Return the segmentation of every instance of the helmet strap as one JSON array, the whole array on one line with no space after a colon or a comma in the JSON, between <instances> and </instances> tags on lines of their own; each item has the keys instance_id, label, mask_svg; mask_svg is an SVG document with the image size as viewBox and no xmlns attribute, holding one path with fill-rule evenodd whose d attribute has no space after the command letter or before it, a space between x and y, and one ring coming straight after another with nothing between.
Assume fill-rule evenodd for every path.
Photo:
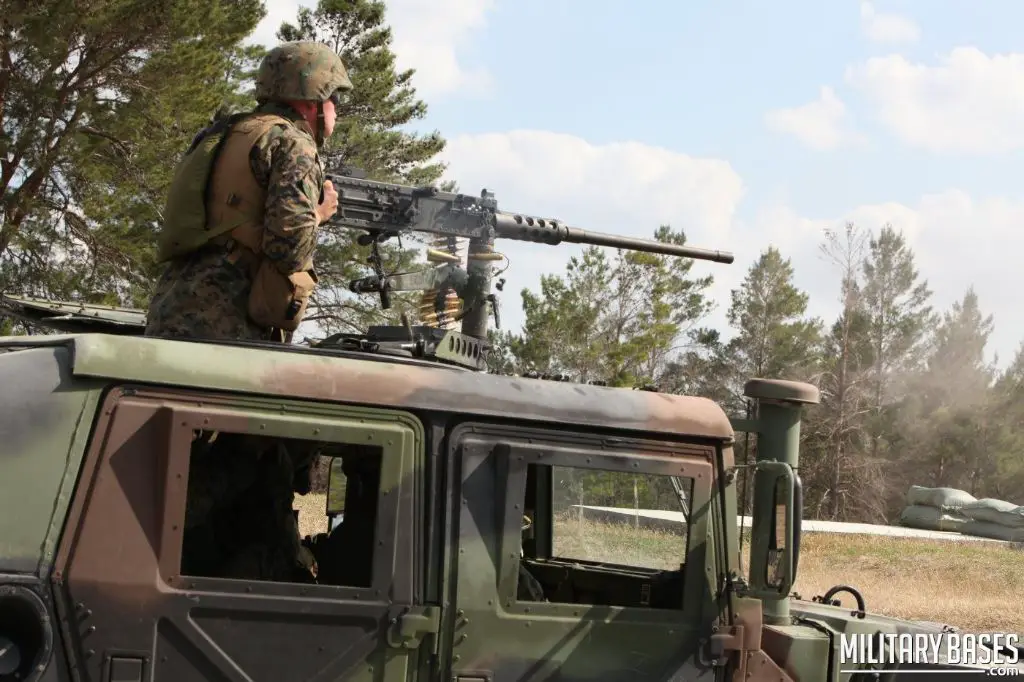
<instances>
[{"instance_id":1,"label":"helmet strap","mask_svg":"<svg viewBox=\"0 0 1024 682\"><path fill-rule=\"evenodd\" d=\"M325 127L326 129L325 121L324 110L322 101L317 101L317 115L316 138L317 145L322 146L325 141Z\"/></svg>"}]
</instances>

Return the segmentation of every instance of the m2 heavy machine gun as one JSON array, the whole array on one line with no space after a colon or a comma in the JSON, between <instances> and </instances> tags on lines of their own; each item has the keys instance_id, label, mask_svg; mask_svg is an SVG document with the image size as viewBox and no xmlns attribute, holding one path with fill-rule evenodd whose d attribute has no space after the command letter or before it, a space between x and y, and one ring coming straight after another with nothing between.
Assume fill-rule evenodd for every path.
<instances>
[{"instance_id":1,"label":"m2 heavy machine gun","mask_svg":"<svg viewBox=\"0 0 1024 682\"><path fill-rule=\"evenodd\" d=\"M327 173L338 194L338 211L326 225L364 231L357 243L371 247L369 262L375 274L349 282L349 289L356 294L379 293L382 308L389 309L391 291L422 291L419 325L372 326L364 336L338 335L327 343L349 342L394 345L415 349L416 354L484 370L486 366L489 313L494 314L495 326L500 328L500 309L497 294L492 292L493 262L505 258L493 248L498 238L552 245L564 243L587 244L732 264L733 254L646 239L594 232L566 225L556 220L500 211L494 194L484 189L478 197L443 191L431 186L416 187L372 181L351 170L344 174ZM436 264L432 268L410 273L385 273L378 246L381 242L412 233L425 233L433 236L432 248L427 248L427 261ZM459 253L458 240L469 240L464 263ZM461 332L451 328L461 321ZM502 279L496 288L501 291Z\"/></svg>"}]
</instances>

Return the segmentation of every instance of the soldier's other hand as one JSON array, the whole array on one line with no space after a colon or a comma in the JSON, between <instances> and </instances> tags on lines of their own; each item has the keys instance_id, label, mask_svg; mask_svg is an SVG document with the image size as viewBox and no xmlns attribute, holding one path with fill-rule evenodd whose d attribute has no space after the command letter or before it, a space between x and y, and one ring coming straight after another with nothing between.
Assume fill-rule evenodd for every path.
<instances>
[{"instance_id":1,"label":"soldier's other hand","mask_svg":"<svg viewBox=\"0 0 1024 682\"><path fill-rule=\"evenodd\" d=\"M336 212L338 204L338 195L331 181L327 180L324 184L323 191L323 198L317 208L317 214L321 223L325 222L333 216Z\"/></svg>"}]
</instances>

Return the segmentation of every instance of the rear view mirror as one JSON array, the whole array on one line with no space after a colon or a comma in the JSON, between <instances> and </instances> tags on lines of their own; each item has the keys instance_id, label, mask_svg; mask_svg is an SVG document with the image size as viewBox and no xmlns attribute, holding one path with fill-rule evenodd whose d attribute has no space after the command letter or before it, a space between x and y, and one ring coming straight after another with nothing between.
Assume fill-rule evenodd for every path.
<instances>
[{"instance_id":1,"label":"rear view mirror","mask_svg":"<svg viewBox=\"0 0 1024 682\"><path fill-rule=\"evenodd\" d=\"M347 479L343 469L343 459L340 457L333 457L330 463L327 491L326 512L329 517L333 517L344 513L345 508L346 490Z\"/></svg>"}]
</instances>

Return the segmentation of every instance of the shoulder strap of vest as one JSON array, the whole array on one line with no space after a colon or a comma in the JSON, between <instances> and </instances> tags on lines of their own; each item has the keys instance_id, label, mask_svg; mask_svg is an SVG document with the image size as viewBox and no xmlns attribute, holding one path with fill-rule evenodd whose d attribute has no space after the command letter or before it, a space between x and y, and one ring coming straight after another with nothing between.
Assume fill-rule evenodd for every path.
<instances>
[{"instance_id":1,"label":"shoulder strap of vest","mask_svg":"<svg viewBox=\"0 0 1024 682\"><path fill-rule=\"evenodd\" d=\"M230 193L228 196L208 197L208 199L223 205L216 207L222 210L227 209L233 216L229 219L223 219L224 214L215 208L213 215L223 217L219 224L209 226L211 238L229 233L231 238L258 254L261 249L263 228L262 222L263 206L250 203L252 199ZM227 160L226 166L217 168L222 172L232 174L236 173L242 187L256 183L249 170L247 157L248 151L257 140L272 127L279 124L293 125L291 121L281 115L272 113L250 113L234 125L221 141L221 145L232 145L232 150L238 157ZM249 178L248 181L241 181L242 177ZM214 184L210 183L208 189Z\"/></svg>"}]
</instances>

